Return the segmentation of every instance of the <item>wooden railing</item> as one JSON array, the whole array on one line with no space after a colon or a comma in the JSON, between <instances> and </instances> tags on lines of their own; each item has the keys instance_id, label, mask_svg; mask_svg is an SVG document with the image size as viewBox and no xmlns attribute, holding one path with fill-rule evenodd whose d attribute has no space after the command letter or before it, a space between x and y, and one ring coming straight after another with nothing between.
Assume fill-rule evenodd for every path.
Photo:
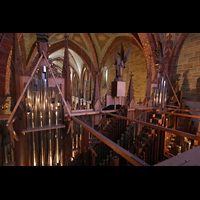
<instances>
[{"instance_id":1,"label":"wooden railing","mask_svg":"<svg viewBox=\"0 0 200 200\"><path fill-rule=\"evenodd\" d=\"M120 146L120 144L116 144L116 141L112 141L112 137L108 136L101 131L102 127L102 124L106 124L108 119L107 120L106 116L111 116L116 119L118 118L119 119L127 121L127 127L129 123L133 123L138 124L141 129L142 126L149 127L150 127L159 131L161 131L161 135L165 132L174 134L178 136L185 137L189 139L200 141L200 136L191 133L185 132L178 130L175 129L175 127L169 128L167 128L158 124L149 123L144 121L141 121L139 117L143 114L146 114L145 111L149 111L151 112L153 108L151 108L145 107L147 108L143 108L137 109L139 108L128 109L128 116L130 116L131 117L126 117L119 114L112 114L114 111L118 112L118 110L101 111L91 111L87 112L87 110L83 111L84 115L86 116L90 115L92 117L95 115L102 115L103 117L102 119L95 130L82 122L82 121L76 118L81 116L81 112L76 112L71 115L72 119L77 122L82 126L85 128L95 136L102 142L104 143L132 164L135 165L140 165L142 164L141 163L146 163L141 165L145 165L147 164L142 158L139 158L132 153L134 152L129 152L130 145L129 143L129 148L125 148L125 146ZM139 130L136 131L134 127L134 134L132 135L139 134ZM158 113L162 113L158 108L156 111ZM142 112L137 112L139 110ZM132 111L133 115L129 113L131 113ZM82 117L84 118L83 114ZM139 118L139 120L136 119Z\"/></svg>"},{"instance_id":2,"label":"wooden railing","mask_svg":"<svg viewBox=\"0 0 200 200\"><path fill-rule=\"evenodd\" d=\"M176 109L177 110L173 110L173 112L168 112L161 110L159 110L159 112L164 114L173 115L184 117L197 118L199 118L200 120L200 116L187 114L181 113L175 113L178 111L191 112L195 112L199 113L199 111L188 110Z\"/></svg>"},{"instance_id":3,"label":"wooden railing","mask_svg":"<svg viewBox=\"0 0 200 200\"><path fill-rule=\"evenodd\" d=\"M106 114L114 117L123 119L129 121L133 123L137 123L142 125L156 129L160 129L159 130L168 132L184 137L188 137L190 139L196 140L200 141L200 136L195 135L188 133L177 130L172 129L156 125L155 125L151 123L144 122L134 119L133 119L126 117L114 114L108 113L106 113L102 111L101 113L104 114Z\"/></svg>"},{"instance_id":4,"label":"wooden railing","mask_svg":"<svg viewBox=\"0 0 200 200\"><path fill-rule=\"evenodd\" d=\"M71 116L71 118L82 126L103 142L117 153L120 155L133 165L136 166L149 166L149 164L148 164L131 153L120 146L114 142L97 131L80 120L78 118Z\"/></svg>"}]
</instances>

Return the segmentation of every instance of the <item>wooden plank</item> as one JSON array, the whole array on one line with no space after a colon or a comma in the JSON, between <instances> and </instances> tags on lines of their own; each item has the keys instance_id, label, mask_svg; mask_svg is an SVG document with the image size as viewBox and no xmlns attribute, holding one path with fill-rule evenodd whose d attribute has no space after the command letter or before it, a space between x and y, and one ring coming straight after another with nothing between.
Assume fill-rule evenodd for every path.
<instances>
[{"instance_id":1,"label":"wooden plank","mask_svg":"<svg viewBox=\"0 0 200 200\"><path fill-rule=\"evenodd\" d=\"M71 117L72 119L81 125L98 138L108 146L114 150L115 152L119 154L127 160L127 161L136 166L149 166L149 164L148 164L134 155L123 148L115 143L111 140L106 137L89 126L75 117Z\"/></svg>"},{"instance_id":2,"label":"wooden plank","mask_svg":"<svg viewBox=\"0 0 200 200\"><path fill-rule=\"evenodd\" d=\"M24 129L23 128L22 133L34 132L47 130L56 129L65 128L65 125L63 124L59 125L51 126L45 126L37 128Z\"/></svg>"}]
</instances>

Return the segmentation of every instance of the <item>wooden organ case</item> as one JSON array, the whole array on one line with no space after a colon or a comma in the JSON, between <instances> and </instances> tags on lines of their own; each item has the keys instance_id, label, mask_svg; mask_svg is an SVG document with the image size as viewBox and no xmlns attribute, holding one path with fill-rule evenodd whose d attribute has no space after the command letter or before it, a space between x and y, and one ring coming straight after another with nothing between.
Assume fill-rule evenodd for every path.
<instances>
[{"instance_id":1,"label":"wooden organ case","mask_svg":"<svg viewBox=\"0 0 200 200\"><path fill-rule=\"evenodd\" d=\"M36 33L37 37L38 56L32 64L23 72L20 62L20 57L16 34L14 34L14 52L13 54L14 64L12 68L12 78L11 83L13 94L12 100L13 102L13 106L11 114L8 117L6 124L7 128L5 133L3 136L4 143L3 143L3 150L8 149L9 151L3 153L3 159L4 165L31 166L46 166L65 165L66 161L66 142L66 137L63 132L66 131L66 124L64 118L65 114L70 112L71 109L69 101L65 100L65 93L68 94L68 89L66 92L67 87L65 87L66 77L61 74L57 73L56 67L48 58L48 52L49 48L48 41L49 33ZM9 145L4 145L7 140ZM6 134L9 136L6 141Z\"/></svg>"}]
</instances>

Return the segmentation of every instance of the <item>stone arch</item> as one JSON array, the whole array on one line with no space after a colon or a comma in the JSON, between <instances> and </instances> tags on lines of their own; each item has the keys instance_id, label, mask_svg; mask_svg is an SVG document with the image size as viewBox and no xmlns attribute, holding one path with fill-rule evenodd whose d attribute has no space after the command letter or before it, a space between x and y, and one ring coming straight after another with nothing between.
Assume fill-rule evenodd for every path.
<instances>
[{"instance_id":1,"label":"stone arch","mask_svg":"<svg viewBox=\"0 0 200 200\"><path fill-rule=\"evenodd\" d=\"M90 57L79 47L71 41L69 39L68 42L68 47L77 53L85 62L90 70L91 71L93 80L94 80L94 76L92 72L94 72L94 66L91 61ZM52 45L49 49L49 54L50 54L64 47L64 45L65 41L60 41L62 42L59 42L55 44Z\"/></svg>"},{"instance_id":2,"label":"stone arch","mask_svg":"<svg viewBox=\"0 0 200 200\"><path fill-rule=\"evenodd\" d=\"M189 33L182 33L177 42L171 57L169 64L169 71L168 69L169 74L168 74L171 79L173 69L176 64L177 64L179 55L182 48L183 44Z\"/></svg>"},{"instance_id":3,"label":"stone arch","mask_svg":"<svg viewBox=\"0 0 200 200\"><path fill-rule=\"evenodd\" d=\"M154 68L156 59L155 51L156 45L154 37L153 39L153 34L151 33L138 33L138 35L141 41L143 47L143 51L146 59L147 67L147 71L149 66L150 60L149 55L152 55L151 62L152 79L154 79L155 73L156 75L155 66Z\"/></svg>"},{"instance_id":4,"label":"stone arch","mask_svg":"<svg viewBox=\"0 0 200 200\"><path fill-rule=\"evenodd\" d=\"M82 86L82 98L85 98L86 94L86 85L85 81L87 80L87 68L85 67L84 69L81 78L82 76L81 80Z\"/></svg>"},{"instance_id":5,"label":"stone arch","mask_svg":"<svg viewBox=\"0 0 200 200\"><path fill-rule=\"evenodd\" d=\"M10 68L12 52L13 40L13 33L2 33L0 37L0 96L4 96L9 95L10 91L9 92L10 86L9 88L10 82L10 72L11 72Z\"/></svg>"},{"instance_id":6,"label":"stone arch","mask_svg":"<svg viewBox=\"0 0 200 200\"><path fill-rule=\"evenodd\" d=\"M87 40L90 47L91 54L93 58L94 62L94 70L96 71L98 69L98 65L97 56L94 45L90 36L89 33L83 33L86 39Z\"/></svg>"}]
</instances>

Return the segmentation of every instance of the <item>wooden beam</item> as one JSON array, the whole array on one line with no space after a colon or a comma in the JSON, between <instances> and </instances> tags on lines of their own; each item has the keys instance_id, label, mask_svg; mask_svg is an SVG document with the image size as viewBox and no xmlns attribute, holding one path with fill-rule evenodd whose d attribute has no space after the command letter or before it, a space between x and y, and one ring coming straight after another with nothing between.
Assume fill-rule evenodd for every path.
<instances>
[{"instance_id":1,"label":"wooden beam","mask_svg":"<svg viewBox=\"0 0 200 200\"><path fill-rule=\"evenodd\" d=\"M96 158L97 155L93 148L90 146L88 147L94 155Z\"/></svg>"},{"instance_id":2,"label":"wooden beam","mask_svg":"<svg viewBox=\"0 0 200 200\"><path fill-rule=\"evenodd\" d=\"M17 102L10 116L9 117L8 122L7 120L7 125L8 127L16 111L18 106L19 106L19 102L20 103L25 92L29 84L32 79L35 72L43 56L44 55L41 55L31 75L31 76L28 81L25 87L24 88L24 89Z\"/></svg>"},{"instance_id":3,"label":"wooden beam","mask_svg":"<svg viewBox=\"0 0 200 200\"><path fill-rule=\"evenodd\" d=\"M101 120L98 126L97 125L97 130L99 128L106 117L106 115L104 115L104 116Z\"/></svg>"},{"instance_id":4,"label":"wooden beam","mask_svg":"<svg viewBox=\"0 0 200 200\"><path fill-rule=\"evenodd\" d=\"M22 133L35 132L47 130L56 129L65 128L65 125L61 124L61 125L47 126L45 126L37 128L24 129L23 128Z\"/></svg>"},{"instance_id":5,"label":"wooden beam","mask_svg":"<svg viewBox=\"0 0 200 200\"><path fill-rule=\"evenodd\" d=\"M198 118L200 119L200 116L192 115L180 113L176 113L161 111L158 112L162 113L167 114L180 116L185 117Z\"/></svg>"},{"instance_id":6,"label":"wooden beam","mask_svg":"<svg viewBox=\"0 0 200 200\"><path fill-rule=\"evenodd\" d=\"M137 115L134 119L136 119L140 117L144 112L143 110L142 112Z\"/></svg>"},{"instance_id":7,"label":"wooden beam","mask_svg":"<svg viewBox=\"0 0 200 200\"><path fill-rule=\"evenodd\" d=\"M97 157L97 155L93 148L90 146L87 148L90 149L92 153L92 166L95 166L95 157Z\"/></svg>"},{"instance_id":8,"label":"wooden beam","mask_svg":"<svg viewBox=\"0 0 200 200\"><path fill-rule=\"evenodd\" d=\"M72 114L77 113L79 113L88 111L89 112L90 111L91 112L95 110L91 109L82 109L80 110L72 110L71 114L72 112Z\"/></svg>"},{"instance_id":9,"label":"wooden beam","mask_svg":"<svg viewBox=\"0 0 200 200\"><path fill-rule=\"evenodd\" d=\"M71 112L71 116L76 116L87 115L91 115L100 114L100 111L95 111L92 109L84 109L82 110L74 110ZM144 111L150 111L154 108L152 107L144 107L138 108L140 107L137 107L133 108L129 108L128 111L133 111L137 110ZM119 109L115 110L108 110L102 111L105 113L115 112L119 112ZM67 117L70 115L66 114L65 113L65 117Z\"/></svg>"},{"instance_id":10,"label":"wooden beam","mask_svg":"<svg viewBox=\"0 0 200 200\"><path fill-rule=\"evenodd\" d=\"M73 112L72 111L71 116L78 116L87 115L91 115L100 114L100 111L91 111L91 109L87 109L89 110L83 110L86 112L80 111L82 112ZM114 112L119 112L119 110L108 110L104 111L105 113ZM68 114L65 114L65 117L68 117Z\"/></svg>"},{"instance_id":11,"label":"wooden beam","mask_svg":"<svg viewBox=\"0 0 200 200\"><path fill-rule=\"evenodd\" d=\"M115 152L119 154L127 160L127 161L136 166L149 166L149 164L148 164L131 153L126 150L120 146L118 145L114 142L106 137L89 126L75 117L71 117L71 118L85 128L94 135L98 138L108 146L114 150Z\"/></svg>"},{"instance_id":12,"label":"wooden beam","mask_svg":"<svg viewBox=\"0 0 200 200\"><path fill-rule=\"evenodd\" d=\"M93 111L93 109L84 109L82 110L74 110L71 112L71 116L78 116L87 115L91 115L100 114L100 111ZM154 108L152 107L145 107L141 108L137 107L135 108L129 108L128 111L133 111L137 110L144 111L150 111ZM102 111L106 113L115 112L119 112L119 109L115 110L108 110ZM70 115L66 114L65 113L65 117L67 117Z\"/></svg>"},{"instance_id":13,"label":"wooden beam","mask_svg":"<svg viewBox=\"0 0 200 200\"><path fill-rule=\"evenodd\" d=\"M181 105L176 94L176 92L175 92L170 80L167 73L166 72L164 68L163 71L164 71L170 85L173 91L174 95L176 98L179 105L180 108L181 106Z\"/></svg>"},{"instance_id":14,"label":"wooden beam","mask_svg":"<svg viewBox=\"0 0 200 200\"><path fill-rule=\"evenodd\" d=\"M72 123L72 119L69 123L68 129L67 130L67 134L68 134L71 128Z\"/></svg>"},{"instance_id":15,"label":"wooden beam","mask_svg":"<svg viewBox=\"0 0 200 200\"><path fill-rule=\"evenodd\" d=\"M147 110L152 111L150 110L157 108L155 107L148 107L144 106L146 107L141 106L137 106L133 108L128 108L128 111L140 110L147 111Z\"/></svg>"},{"instance_id":16,"label":"wooden beam","mask_svg":"<svg viewBox=\"0 0 200 200\"><path fill-rule=\"evenodd\" d=\"M191 110L183 109L169 108L163 108L164 111L165 109L168 110L180 111L189 112L193 112L200 113L200 110Z\"/></svg>"}]
</instances>

